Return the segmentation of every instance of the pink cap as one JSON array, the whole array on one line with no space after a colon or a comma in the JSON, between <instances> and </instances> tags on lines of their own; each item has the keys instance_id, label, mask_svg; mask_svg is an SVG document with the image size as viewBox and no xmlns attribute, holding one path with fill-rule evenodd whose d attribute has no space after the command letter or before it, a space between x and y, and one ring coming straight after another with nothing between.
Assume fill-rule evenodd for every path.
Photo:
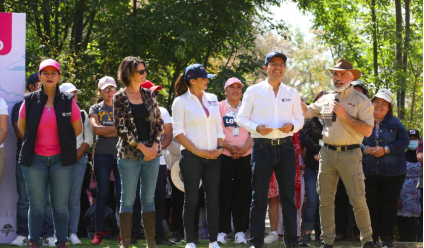
<instances>
[{"instance_id":1,"label":"pink cap","mask_svg":"<svg viewBox=\"0 0 424 248\"><path fill-rule=\"evenodd\" d=\"M117 87L115 80L111 77L109 76L105 76L101 78L98 83L98 89L102 90L109 86L112 86Z\"/></svg>"},{"instance_id":2,"label":"pink cap","mask_svg":"<svg viewBox=\"0 0 424 248\"><path fill-rule=\"evenodd\" d=\"M145 82L141 84L141 87L152 90L153 91L157 91L162 90L162 87L160 86L155 86L151 81L147 80Z\"/></svg>"},{"instance_id":3,"label":"pink cap","mask_svg":"<svg viewBox=\"0 0 424 248\"><path fill-rule=\"evenodd\" d=\"M61 74L60 67L58 62L52 59L45 59L47 60L43 60L40 64L39 67L39 71L38 71L39 73L45 68L50 66L53 67L57 70L58 70L59 74Z\"/></svg>"},{"instance_id":4,"label":"pink cap","mask_svg":"<svg viewBox=\"0 0 424 248\"><path fill-rule=\"evenodd\" d=\"M241 85L243 88L244 86L244 85L238 78L234 77L233 77L229 79L228 79L225 84L224 89L225 89L229 86L235 83L237 83Z\"/></svg>"}]
</instances>

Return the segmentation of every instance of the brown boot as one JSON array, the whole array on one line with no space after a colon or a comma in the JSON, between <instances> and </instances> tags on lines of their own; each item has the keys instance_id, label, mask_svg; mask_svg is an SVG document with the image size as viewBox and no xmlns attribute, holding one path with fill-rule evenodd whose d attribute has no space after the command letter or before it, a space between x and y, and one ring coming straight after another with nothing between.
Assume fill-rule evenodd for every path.
<instances>
[{"instance_id":1,"label":"brown boot","mask_svg":"<svg viewBox=\"0 0 424 248\"><path fill-rule=\"evenodd\" d=\"M147 244L147 248L157 248L156 242L155 239L155 211L149 211L151 212L142 213L142 218L144 226L144 228Z\"/></svg>"},{"instance_id":2,"label":"brown boot","mask_svg":"<svg viewBox=\"0 0 424 248\"><path fill-rule=\"evenodd\" d=\"M130 243L132 224L132 219L133 213L119 213L120 223L120 234L122 241L120 247L121 248L128 248L130 247Z\"/></svg>"}]
</instances>

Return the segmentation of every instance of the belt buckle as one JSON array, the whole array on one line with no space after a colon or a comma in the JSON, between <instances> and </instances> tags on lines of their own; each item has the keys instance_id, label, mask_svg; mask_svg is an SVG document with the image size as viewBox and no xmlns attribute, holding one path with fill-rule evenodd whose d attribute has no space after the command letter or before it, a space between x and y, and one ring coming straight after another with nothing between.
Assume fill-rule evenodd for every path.
<instances>
[{"instance_id":1,"label":"belt buckle","mask_svg":"<svg viewBox=\"0 0 424 248\"><path fill-rule=\"evenodd\" d=\"M272 139L271 142L272 147L273 146L277 146L281 144L281 140L279 139ZM275 140L275 144L274 142Z\"/></svg>"},{"instance_id":2,"label":"belt buckle","mask_svg":"<svg viewBox=\"0 0 424 248\"><path fill-rule=\"evenodd\" d=\"M336 149L337 152L341 152L341 146L337 146Z\"/></svg>"}]
</instances>

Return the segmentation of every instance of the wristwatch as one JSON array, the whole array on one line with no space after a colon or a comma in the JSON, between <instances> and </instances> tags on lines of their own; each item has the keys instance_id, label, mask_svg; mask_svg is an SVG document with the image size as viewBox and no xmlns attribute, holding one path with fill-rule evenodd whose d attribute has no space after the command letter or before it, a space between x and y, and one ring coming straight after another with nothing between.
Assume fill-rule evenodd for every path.
<instances>
[{"instance_id":1,"label":"wristwatch","mask_svg":"<svg viewBox=\"0 0 424 248\"><path fill-rule=\"evenodd\" d=\"M385 154L389 154L390 152L390 150L388 146L385 146L384 148Z\"/></svg>"},{"instance_id":2,"label":"wristwatch","mask_svg":"<svg viewBox=\"0 0 424 248\"><path fill-rule=\"evenodd\" d=\"M224 146L217 146L217 149L223 148L222 149L224 152L225 150Z\"/></svg>"}]
</instances>

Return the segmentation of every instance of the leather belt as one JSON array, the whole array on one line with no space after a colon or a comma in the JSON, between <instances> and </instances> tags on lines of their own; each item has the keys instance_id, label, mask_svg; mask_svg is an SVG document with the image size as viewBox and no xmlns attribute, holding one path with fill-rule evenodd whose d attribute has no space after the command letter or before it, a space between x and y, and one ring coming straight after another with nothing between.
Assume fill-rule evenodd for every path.
<instances>
[{"instance_id":1,"label":"leather belt","mask_svg":"<svg viewBox=\"0 0 424 248\"><path fill-rule=\"evenodd\" d=\"M324 143L324 147L326 147L332 150L338 151L338 152L351 150L353 149L360 148L360 145L358 144L349 145L341 146L336 146L330 145L326 143Z\"/></svg>"},{"instance_id":2,"label":"leather belt","mask_svg":"<svg viewBox=\"0 0 424 248\"><path fill-rule=\"evenodd\" d=\"M281 145L285 143L293 141L292 140L292 136L288 136L288 137L276 139L272 139L258 138L253 138L253 142L256 143L275 146Z\"/></svg>"}]
</instances>

